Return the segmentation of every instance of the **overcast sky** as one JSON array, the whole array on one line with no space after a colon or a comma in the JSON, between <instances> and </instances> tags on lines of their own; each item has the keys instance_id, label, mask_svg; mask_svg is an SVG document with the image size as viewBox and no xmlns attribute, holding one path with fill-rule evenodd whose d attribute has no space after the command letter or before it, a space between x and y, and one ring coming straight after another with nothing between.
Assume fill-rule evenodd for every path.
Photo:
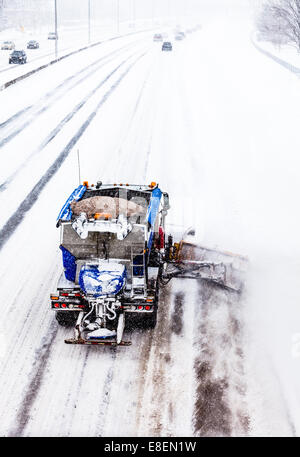
<instances>
[{"instance_id":1,"label":"overcast sky","mask_svg":"<svg viewBox=\"0 0 300 457\"><path fill-rule=\"evenodd\" d=\"M249 0L119 0L120 8L121 13L125 16L132 14L133 10L133 5L135 5L136 15L138 16L151 16L153 10L155 15L162 16L167 15L169 11L173 16L182 15L187 13L200 12L204 9L226 9L243 7L244 4L248 4ZM61 13L70 15L75 14L86 14L88 0L57 0ZM91 6L95 14L109 13L116 8L117 0L90 0Z\"/></svg>"}]
</instances>

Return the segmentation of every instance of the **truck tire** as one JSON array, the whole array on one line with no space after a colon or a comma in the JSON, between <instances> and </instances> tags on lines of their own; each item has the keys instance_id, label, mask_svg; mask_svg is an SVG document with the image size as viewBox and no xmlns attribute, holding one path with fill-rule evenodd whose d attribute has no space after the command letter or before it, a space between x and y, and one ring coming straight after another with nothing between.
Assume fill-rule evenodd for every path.
<instances>
[{"instance_id":1,"label":"truck tire","mask_svg":"<svg viewBox=\"0 0 300 457\"><path fill-rule=\"evenodd\" d=\"M152 328L152 329L155 328L157 321L157 306L155 306L154 311L151 313L144 313L140 315L140 324L141 328L145 329Z\"/></svg>"},{"instance_id":2,"label":"truck tire","mask_svg":"<svg viewBox=\"0 0 300 457\"><path fill-rule=\"evenodd\" d=\"M155 308L153 312L147 316L148 318L148 328L150 328L154 329L156 327L157 319L157 306L155 306Z\"/></svg>"},{"instance_id":3,"label":"truck tire","mask_svg":"<svg viewBox=\"0 0 300 457\"><path fill-rule=\"evenodd\" d=\"M157 279L156 286L155 295L155 299L153 305L154 305L154 309L152 313L142 313L140 317L141 317L141 327L145 329L154 329L156 326L157 322L157 318L159 299L159 282Z\"/></svg>"},{"instance_id":4,"label":"truck tire","mask_svg":"<svg viewBox=\"0 0 300 457\"><path fill-rule=\"evenodd\" d=\"M73 311L66 311L68 312L62 311L57 311L56 314L56 319L59 325L66 327L74 326L75 323L78 315L78 313Z\"/></svg>"}]
</instances>

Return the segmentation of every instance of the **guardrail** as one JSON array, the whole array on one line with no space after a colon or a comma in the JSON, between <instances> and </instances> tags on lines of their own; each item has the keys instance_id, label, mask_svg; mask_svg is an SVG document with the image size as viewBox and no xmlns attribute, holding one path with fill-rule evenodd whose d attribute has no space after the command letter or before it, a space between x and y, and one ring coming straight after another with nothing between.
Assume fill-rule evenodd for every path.
<instances>
[{"instance_id":1,"label":"guardrail","mask_svg":"<svg viewBox=\"0 0 300 457\"><path fill-rule=\"evenodd\" d=\"M293 73L300 77L300 68L299 68L280 58L273 54L257 44L256 38L252 33L251 39L252 43L257 50L271 59Z\"/></svg>"}]
</instances>

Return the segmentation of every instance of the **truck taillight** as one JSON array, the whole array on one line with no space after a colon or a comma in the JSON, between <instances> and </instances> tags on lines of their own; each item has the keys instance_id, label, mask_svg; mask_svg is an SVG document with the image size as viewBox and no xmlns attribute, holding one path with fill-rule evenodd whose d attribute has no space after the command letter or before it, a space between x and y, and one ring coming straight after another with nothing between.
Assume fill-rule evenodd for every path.
<instances>
[{"instance_id":1,"label":"truck taillight","mask_svg":"<svg viewBox=\"0 0 300 457\"><path fill-rule=\"evenodd\" d=\"M78 309L85 309L87 305L80 303L77 302L80 300L76 300L78 301L74 303L70 302L65 302L59 301L61 302L52 301L52 308L59 309L64 309L66 310L71 309L75 310Z\"/></svg>"}]
</instances>

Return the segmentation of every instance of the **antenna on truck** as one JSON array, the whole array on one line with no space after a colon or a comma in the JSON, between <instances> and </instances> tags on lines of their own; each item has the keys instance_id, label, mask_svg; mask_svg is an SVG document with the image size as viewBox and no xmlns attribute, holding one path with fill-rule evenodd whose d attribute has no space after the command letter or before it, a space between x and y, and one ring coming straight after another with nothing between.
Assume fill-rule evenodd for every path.
<instances>
[{"instance_id":1,"label":"antenna on truck","mask_svg":"<svg viewBox=\"0 0 300 457\"><path fill-rule=\"evenodd\" d=\"M78 167L79 182L79 186L81 183L81 179L80 164L80 160L79 149L77 149L77 153Z\"/></svg>"}]
</instances>

